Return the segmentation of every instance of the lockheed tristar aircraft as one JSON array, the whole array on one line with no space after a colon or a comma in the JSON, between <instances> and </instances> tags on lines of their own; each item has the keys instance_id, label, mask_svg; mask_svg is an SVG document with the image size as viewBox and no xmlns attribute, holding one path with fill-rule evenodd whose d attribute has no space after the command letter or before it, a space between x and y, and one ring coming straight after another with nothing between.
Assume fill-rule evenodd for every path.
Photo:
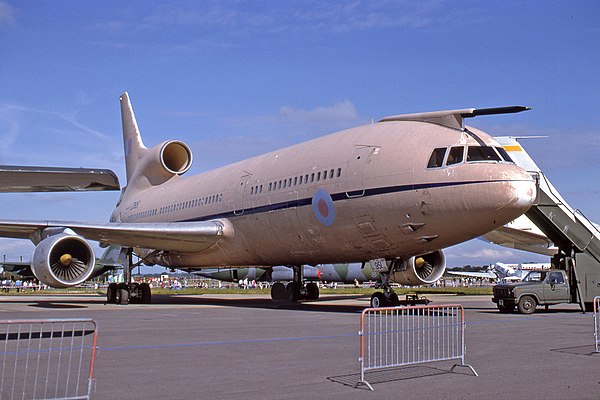
<instances>
[{"instance_id":1,"label":"lockheed tristar aircraft","mask_svg":"<svg viewBox=\"0 0 600 400\"><path fill-rule=\"evenodd\" d=\"M529 209L535 198L535 181L527 172L514 164L504 149L489 134L463 125L463 119L474 116L525 111L525 107L469 109L390 116L376 123L345 130L186 178L182 177L192 164L192 151L183 141L169 140L147 149L143 143L128 95L123 93L121 103L127 181L108 223L84 223L60 221L0 221L0 236L29 238L36 244L31 267L37 278L45 284L58 287L76 285L97 274L93 251L87 240L97 240L103 245L120 245L125 262L125 283L108 286L107 301L124 304L130 301L150 302L149 285L131 283L132 252L141 258L141 262L185 270L222 266L292 266L295 278L287 285L272 285L272 299L295 301L306 296L307 289L302 280L302 264L369 262L382 276L385 291L373 295L373 305L393 303L398 299L388 282L417 285L435 282L445 271L445 257L441 249L479 236L510 222Z\"/></svg>"}]
</instances>

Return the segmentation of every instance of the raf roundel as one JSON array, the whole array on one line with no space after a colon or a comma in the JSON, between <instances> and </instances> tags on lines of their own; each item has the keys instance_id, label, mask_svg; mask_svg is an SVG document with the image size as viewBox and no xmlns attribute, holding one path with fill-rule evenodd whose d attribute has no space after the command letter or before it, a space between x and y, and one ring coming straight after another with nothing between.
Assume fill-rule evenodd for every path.
<instances>
[{"instance_id":1,"label":"raf roundel","mask_svg":"<svg viewBox=\"0 0 600 400\"><path fill-rule=\"evenodd\" d=\"M325 190L319 189L321 190L316 191L312 199L312 210L319 222L326 226L331 226L334 222L335 216L332 198Z\"/></svg>"}]
</instances>

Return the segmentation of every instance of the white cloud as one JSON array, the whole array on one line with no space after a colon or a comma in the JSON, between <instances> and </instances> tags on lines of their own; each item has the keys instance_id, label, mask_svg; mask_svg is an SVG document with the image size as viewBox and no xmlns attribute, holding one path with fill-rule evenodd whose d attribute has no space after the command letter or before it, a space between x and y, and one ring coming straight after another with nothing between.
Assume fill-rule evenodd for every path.
<instances>
[{"instance_id":1,"label":"white cloud","mask_svg":"<svg viewBox=\"0 0 600 400\"><path fill-rule=\"evenodd\" d=\"M13 7L5 1L0 1L0 27L6 25L14 25L16 22L15 13Z\"/></svg>"},{"instance_id":2,"label":"white cloud","mask_svg":"<svg viewBox=\"0 0 600 400\"><path fill-rule=\"evenodd\" d=\"M358 113L354 105L349 100L345 100L327 107L319 107L309 110L288 106L284 106L280 108L277 114L277 118L280 122L311 125L331 125L340 124L344 125L350 122L358 120Z\"/></svg>"},{"instance_id":3,"label":"white cloud","mask_svg":"<svg viewBox=\"0 0 600 400\"><path fill-rule=\"evenodd\" d=\"M481 258L489 260L492 259L497 260L501 260L515 257L515 253L509 250L495 249L489 249L483 248L485 249L480 249L472 252L462 253L461 256L462 257L473 259L477 259Z\"/></svg>"}]
</instances>

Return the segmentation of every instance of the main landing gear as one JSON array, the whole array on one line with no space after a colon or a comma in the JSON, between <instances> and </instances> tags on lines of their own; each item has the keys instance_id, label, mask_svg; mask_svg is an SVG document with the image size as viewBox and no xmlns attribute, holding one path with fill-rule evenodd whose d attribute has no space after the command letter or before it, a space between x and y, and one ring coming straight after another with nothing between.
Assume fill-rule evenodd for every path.
<instances>
[{"instance_id":1,"label":"main landing gear","mask_svg":"<svg viewBox=\"0 0 600 400\"><path fill-rule=\"evenodd\" d=\"M107 304L115 304L126 305L130 303L147 304L151 304L151 289L149 284L132 282L132 271L135 266L132 261L132 248L123 248L119 259L125 259L123 268L124 274L124 282L120 283L110 283L107 289Z\"/></svg>"},{"instance_id":2,"label":"main landing gear","mask_svg":"<svg viewBox=\"0 0 600 400\"><path fill-rule=\"evenodd\" d=\"M400 304L398 296L391 287L389 282L390 274L389 272L380 272L380 276L382 281L383 292L376 292L372 294L370 302L371 307L375 308L391 306L396 306Z\"/></svg>"},{"instance_id":3,"label":"main landing gear","mask_svg":"<svg viewBox=\"0 0 600 400\"><path fill-rule=\"evenodd\" d=\"M305 283L303 277L303 266L292 266L293 272L293 281L285 285L281 282L275 282L271 288L271 296L273 301L283 301L296 302L300 300L315 300L319 298L319 289L317 284L313 282Z\"/></svg>"}]
</instances>

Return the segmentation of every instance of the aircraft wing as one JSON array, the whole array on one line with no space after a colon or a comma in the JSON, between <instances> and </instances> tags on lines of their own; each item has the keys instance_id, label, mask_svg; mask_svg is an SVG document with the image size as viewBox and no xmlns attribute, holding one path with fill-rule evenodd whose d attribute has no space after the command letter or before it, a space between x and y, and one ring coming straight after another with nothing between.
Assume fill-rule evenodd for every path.
<instances>
[{"instance_id":1,"label":"aircraft wing","mask_svg":"<svg viewBox=\"0 0 600 400\"><path fill-rule=\"evenodd\" d=\"M445 272L451 275L453 275L465 277L484 278L492 279L496 279L497 275L491 272L471 272L453 271L449 271L449 270Z\"/></svg>"},{"instance_id":2,"label":"aircraft wing","mask_svg":"<svg viewBox=\"0 0 600 400\"><path fill-rule=\"evenodd\" d=\"M506 226L502 226L482 236L481 238L486 241L505 247L517 249L544 255L553 256L557 251L552 241L549 240L545 235L534 232Z\"/></svg>"},{"instance_id":3,"label":"aircraft wing","mask_svg":"<svg viewBox=\"0 0 600 400\"><path fill-rule=\"evenodd\" d=\"M42 192L77 191L120 190L119 180L113 171L106 169L67 168L47 167L19 166L12 166L2 165L0 168L0 192Z\"/></svg>"},{"instance_id":4,"label":"aircraft wing","mask_svg":"<svg viewBox=\"0 0 600 400\"><path fill-rule=\"evenodd\" d=\"M127 247L135 247L164 250L168 251L195 252L201 251L211 246L220 239L233 234L233 229L228 220L221 219L212 221L192 222L150 223L98 223L51 221L0 221L0 236L4 237L29 239L36 243L40 242L44 235L44 229L56 234L66 228L88 239L98 241L102 244L112 244Z\"/></svg>"}]
</instances>

